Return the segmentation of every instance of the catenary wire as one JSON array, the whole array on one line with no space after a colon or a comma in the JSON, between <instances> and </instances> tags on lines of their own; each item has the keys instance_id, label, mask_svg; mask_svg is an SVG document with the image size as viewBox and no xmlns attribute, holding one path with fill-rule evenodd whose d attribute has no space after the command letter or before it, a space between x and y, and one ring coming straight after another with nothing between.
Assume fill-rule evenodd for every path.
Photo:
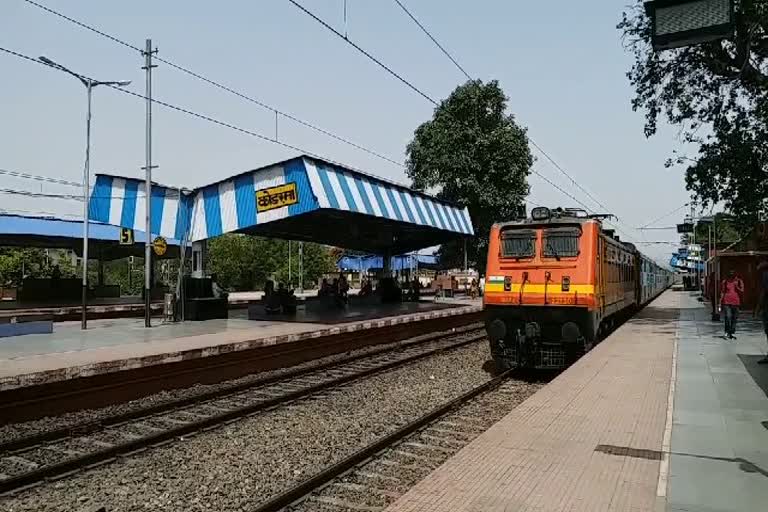
<instances>
[{"instance_id":1,"label":"catenary wire","mask_svg":"<svg viewBox=\"0 0 768 512\"><path fill-rule=\"evenodd\" d=\"M382 159L404 168L403 164L298 118L273 107L213 80L207 78L189 69L157 56L156 60L196 78L260 106L293 121ZM436 101L363 49L297 2L293 0L288 0L293 4L326 28L345 41L430 102L437 105ZM141 53L142 49L96 28L32 0L23 0L27 3L128 48ZM576 186L580 189L597 204L607 209L558 165L533 139L529 137L533 146ZM409 11L401 2L395 0L398 4L408 15L468 78L472 79L459 64ZM280 143L275 139L264 137L268 140ZM576 200L580 204L590 210L583 202ZM552 182L542 176L547 182L554 186ZM561 192L565 193L561 188L557 187ZM574 199L572 195L565 194Z\"/></svg>"},{"instance_id":2,"label":"catenary wire","mask_svg":"<svg viewBox=\"0 0 768 512\"><path fill-rule=\"evenodd\" d=\"M311 151L270 137L220 120L207 115L196 112L186 108L153 98L152 102L156 104L220 126L226 127L231 129L292 150L319 159L324 160L330 163L366 174L371 174ZM45 63L34 58L0 46L0 51L4 52L9 54L40 65L48 67ZM131 91L121 87L105 84L107 87L124 94L146 100L148 99L145 95ZM401 185L389 180L377 176L376 178L381 180L401 186ZM90 78L84 75L84 78Z\"/></svg>"},{"instance_id":3,"label":"catenary wire","mask_svg":"<svg viewBox=\"0 0 768 512\"><path fill-rule=\"evenodd\" d=\"M27 179L44 182L69 186L82 188L83 184L81 183L65 180L30 174L22 172L4 169L0 169L0 175L4 175L19 178Z\"/></svg>"},{"instance_id":4,"label":"catenary wire","mask_svg":"<svg viewBox=\"0 0 768 512\"><path fill-rule=\"evenodd\" d=\"M177 70L261 107L303 126L390 163L405 168L404 164L386 156L376 151L356 143L346 138L329 131L289 113L272 106L248 95L198 73L190 69L158 56L154 56L153 59ZM144 50L103 31L32 0L22 0L29 4L76 25L132 50L143 54Z\"/></svg>"},{"instance_id":5,"label":"catenary wire","mask_svg":"<svg viewBox=\"0 0 768 512\"><path fill-rule=\"evenodd\" d=\"M432 35L405 6L400 0L394 0L395 2L411 19L432 41L451 61L467 78L469 80L474 80L457 61Z\"/></svg>"},{"instance_id":6,"label":"catenary wire","mask_svg":"<svg viewBox=\"0 0 768 512\"><path fill-rule=\"evenodd\" d=\"M367 57L403 83L433 104L438 106L438 102L387 66L368 52L352 41L347 38L333 27L295 0L287 0L292 4L309 16L328 30ZM547 153L529 137L534 147L538 150L562 173L576 186L581 190L597 204L603 208L607 209L603 204L598 201L585 189L580 185ZM594 210L567 192L537 171L533 170L532 171L550 184L585 208L590 212ZM629 239L633 238L622 230L614 223L606 221L607 223L613 225L617 230L625 235Z\"/></svg>"},{"instance_id":7,"label":"catenary wire","mask_svg":"<svg viewBox=\"0 0 768 512\"><path fill-rule=\"evenodd\" d=\"M530 135L528 138L531 143L549 162L575 186L585 194L590 199L596 204L605 210L605 213L609 213L610 209L597 199L585 188L580 184L555 161ZM445 49L402 3L400 0L394 0L411 19L456 66L470 80L474 80L464 69Z\"/></svg>"},{"instance_id":8,"label":"catenary wire","mask_svg":"<svg viewBox=\"0 0 768 512\"><path fill-rule=\"evenodd\" d=\"M687 202L680 206L660 216L648 223L637 229L646 229L653 224L674 214L691 204Z\"/></svg>"}]
</instances>

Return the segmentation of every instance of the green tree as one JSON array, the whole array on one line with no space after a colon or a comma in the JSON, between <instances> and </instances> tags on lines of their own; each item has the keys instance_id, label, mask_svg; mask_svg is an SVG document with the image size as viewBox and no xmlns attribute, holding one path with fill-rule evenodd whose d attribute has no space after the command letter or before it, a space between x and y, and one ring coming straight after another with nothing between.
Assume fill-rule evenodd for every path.
<instances>
[{"instance_id":1,"label":"green tree","mask_svg":"<svg viewBox=\"0 0 768 512\"><path fill-rule=\"evenodd\" d=\"M642 0L636 0L635 4L625 12L618 28L623 34L625 45L633 54L635 63L627 74L636 94L631 107L646 113L645 134L649 137L656 133L660 117L680 127L683 140L698 146L698 154L694 159L676 153L666 165L686 165L686 186L706 205L722 201L735 216L737 225L743 232L768 213L768 155L765 148L768 143L768 8L767 0L740 0L736 2L735 35L729 39L655 53L651 45L651 23L644 11Z\"/></svg>"},{"instance_id":2,"label":"green tree","mask_svg":"<svg viewBox=\"0 0 768 512\"><path fill-rule=\"evenodd\" d=\"M211 273L215 273L221 285L232 290L245 291L262 288L266 279L273 275L280 282L288 283L288 242L284 240L269 239L239 234L227 234L209 241L208 252L208 268ZM313 286L320 276L335 269L335 261L332 257L329 248L315 243L303 243L303 283L305 287ZM291 245L291 278L293 287L298 284L299 266L299 244L294 241Z\"/></svg>"},{"instance_id":3,"label":"green tree","mask_svg":"<svg viewBox=\"0 0 768 512\"><path fill-rule=\"evenodd\" d=\"M413 187L419 190L436 190L439 198L455 202L467 207L475 230L475 237L466 243L469 265L483 271L485 267L489 231L492 223L512 219L520 208L529 190L527 179L533 160L529 147L526 130L517 124L512 114L507 113L507 98L496 80L485 83L474 79L458 87L435 110L432 120L425 122L416 129L413 140L407 146L407 174L413 181ZM441 263L445 266L461 266L463 262L463 242L456 241L442 245L440 252Z\"/></svg>"}]
</instances>

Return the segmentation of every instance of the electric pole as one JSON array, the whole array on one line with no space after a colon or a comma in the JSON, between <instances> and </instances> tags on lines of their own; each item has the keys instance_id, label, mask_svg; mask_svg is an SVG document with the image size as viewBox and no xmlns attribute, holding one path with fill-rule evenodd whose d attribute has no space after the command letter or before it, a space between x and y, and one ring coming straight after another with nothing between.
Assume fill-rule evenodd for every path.
<instances>
[{"instance_id":1,"label":"electric pole","mask_svg":"<svg viewBox=\"0 0 768 512\"><path fill-rule=\"evenodd\" d=\"M152 227L151 218L152 162L152 68L157 67L152 62L152 55L158 51L152 49L151 39L147 39L144 53L145 65L141 68L145 70L146 78L146 125L145 134L146 138L145 145L146 154L145 173L145 207L146 217L145 240L145 327L151 327L151 299L152 277Z\"/></svg>"}]
</instances>

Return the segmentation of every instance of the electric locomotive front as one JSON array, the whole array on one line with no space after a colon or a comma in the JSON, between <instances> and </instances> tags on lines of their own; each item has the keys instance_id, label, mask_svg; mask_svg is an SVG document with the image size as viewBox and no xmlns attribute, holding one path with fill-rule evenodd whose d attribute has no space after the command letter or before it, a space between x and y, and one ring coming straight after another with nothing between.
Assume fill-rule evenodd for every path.
<instances>
[{"instance_id":1,"label":"electric locomotive front","mask_svg":"<svg viewBox=\"0 0 768 512\"><path fill-rule=\"evenodd\" d=\"M580 357L595 341L599 322L595 306L595 292L598 240L602 224L581 210L534 208L529 219L493 225L490 235L484 301L486 312L486 325L491 347L491 353L499 371L514 367L547 368L564 368Z\"/></svg>"}]
</instances>

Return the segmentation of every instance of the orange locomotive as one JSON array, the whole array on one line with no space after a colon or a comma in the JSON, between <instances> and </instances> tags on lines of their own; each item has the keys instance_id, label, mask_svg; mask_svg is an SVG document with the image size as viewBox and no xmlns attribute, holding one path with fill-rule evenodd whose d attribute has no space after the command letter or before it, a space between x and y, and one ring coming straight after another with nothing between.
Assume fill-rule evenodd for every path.
<instances>
[{"instance_id":1,"label":"orange locomotive","mask_svg":"<svg viewBox=\"0 0 768 512\"><path fill-rule=\"evenodd\" d=\"M497 224L491 228L484 298L486 313L486 326L491 346L491 353L499 371L515 367L548 368L564 368L590 349L618 319L633 312L663 291L671 283L671 275L637 251L634 245L620 241L610 230L603 230L602 221L606 216L587 215L584 210L533 208L530 219Z\"/></svg>"}]
</instances>

